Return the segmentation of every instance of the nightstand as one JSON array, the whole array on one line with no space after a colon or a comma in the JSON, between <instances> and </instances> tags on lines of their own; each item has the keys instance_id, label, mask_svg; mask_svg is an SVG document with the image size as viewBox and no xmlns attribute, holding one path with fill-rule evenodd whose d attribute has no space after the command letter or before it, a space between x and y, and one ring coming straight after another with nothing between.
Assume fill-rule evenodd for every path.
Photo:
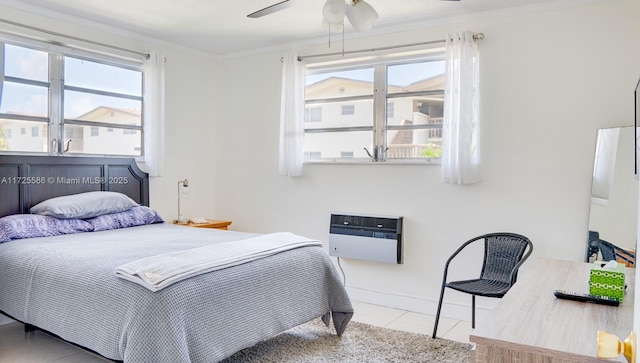
<instances>
[{"instance_id":1,"label":"nightstand","mask_svg":"<svg viewBox=\"0 0 640 363\"><path fill-rule=\"evenodd\" d=\"M190 222L186 224L179 224L179 225L191 227L204 228L211 228L224 230L228 230L228 226L232 223L232 221L207 219L207 223L201 223L197 224Z\"/></svg>"}]
</instances>

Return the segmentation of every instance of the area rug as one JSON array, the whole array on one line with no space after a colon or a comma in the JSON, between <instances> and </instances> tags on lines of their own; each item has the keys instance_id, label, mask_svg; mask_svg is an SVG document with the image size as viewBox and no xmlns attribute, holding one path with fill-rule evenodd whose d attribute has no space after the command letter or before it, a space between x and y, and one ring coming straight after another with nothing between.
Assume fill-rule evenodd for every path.
<instances>
[{"instance_id":1,"label":"area rug","mask_svg":"<svg viewBox=\"0 0 640 363\"><path fill-rule=\"evenodd\" d=\"M273 338L241 351L226 359L223 363L259 362L263 363L281 363L286 362L295 363L394 362L457 363L466 363L470 361L471 345L443 339L433 339L427 335L411 333L378 327L351 321L342 337L337 337L333 328L328 328L318 319L287 331Z\"/></svg>"}]
</instances>

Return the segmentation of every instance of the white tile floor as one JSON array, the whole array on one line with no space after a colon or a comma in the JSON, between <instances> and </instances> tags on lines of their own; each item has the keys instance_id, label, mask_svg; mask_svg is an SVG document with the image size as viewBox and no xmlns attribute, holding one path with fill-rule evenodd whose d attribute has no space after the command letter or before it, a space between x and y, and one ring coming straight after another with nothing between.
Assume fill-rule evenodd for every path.
<instances>
[{"instance_id":1,"label":"white tile floor","mask_svg":"<svg viewBox=\"0 0 640 363\"><path fill-rule=\"evenodd\" d=\"M25 334L23 325L19 323L0 325L0 363L90 363L109 362L104 359L80 349L72 345L52 337L39 331L32 333ZM352 320L364 323L399 330L423 334L430 336L432 332L435 316L427 315L355 301L354 306L355 313ZM438 337L463 342L469 342L469 335L472 329L470 322L441 318L438 331Z\"/></svg>"},{"instance_id":2,"label":"white tile floor","mask_svg":"<svg viewBox=\"0 0 640 363\"><path fill-rule=\"evenodd\" d=\"M359 302L354 302L354 312L353 321L360 322L382 327L427 335L431 337L436 316L423 314L382 306ZM462 342L469 343L469 336L472 330L471 326L471 322L451 319L443 317L440 318L437 337Z\"/></svg>"}]
</instances>

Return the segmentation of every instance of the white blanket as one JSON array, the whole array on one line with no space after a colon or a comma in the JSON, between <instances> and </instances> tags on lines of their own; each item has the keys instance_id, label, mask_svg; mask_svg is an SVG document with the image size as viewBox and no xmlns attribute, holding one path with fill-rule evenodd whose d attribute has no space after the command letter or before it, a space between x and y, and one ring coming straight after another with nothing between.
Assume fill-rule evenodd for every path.
<instances>
[{"instance_id":1,"label":"white blanket","mask_svg":"<svg viewBox=\"0 0 640 363\"><path fill-rule=\"evenodd\" d=\"M263 235L243 240L219 243L191 249L164 254L141 259L120 266L115 269L115 274L119 277L137 283L154 292L162 289L176 282L205 273L245 263L299 247L310 246L322 246L321 242L303 237L287 232L282 232Z\"/></svg>"}]
</instances>

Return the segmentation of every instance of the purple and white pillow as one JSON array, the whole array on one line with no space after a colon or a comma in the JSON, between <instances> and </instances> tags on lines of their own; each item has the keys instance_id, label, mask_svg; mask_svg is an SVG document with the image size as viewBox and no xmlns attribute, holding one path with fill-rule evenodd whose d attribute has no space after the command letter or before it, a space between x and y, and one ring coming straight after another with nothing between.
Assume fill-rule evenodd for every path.
<instances>
[{"instance_id":1,"label":"purple and white pillow","mask_svg":"<svg viewBox=\"0 0 640 363\"><path fill-rule=\"evenodd\" d=\"M53 236L59 235L93 231L94 227L89 223L80 219L60 219L49 216L32 214L18 214L7 216L0 218L0 243L6 242L17 239Z\"/></svg>"},{"instance_id":2,"label":"purple and white pillow","mask_svg":"<svg viewBox=\"0 0 640 363\"><path fill-rule=\"evenodd\" d=\"M122 212L106 214L85 220L92 225L94 231L100 231L123 228L158 223L163 223L164 221L156 211L146 206L137 206Z\"/></svg>"}]
</instances>

